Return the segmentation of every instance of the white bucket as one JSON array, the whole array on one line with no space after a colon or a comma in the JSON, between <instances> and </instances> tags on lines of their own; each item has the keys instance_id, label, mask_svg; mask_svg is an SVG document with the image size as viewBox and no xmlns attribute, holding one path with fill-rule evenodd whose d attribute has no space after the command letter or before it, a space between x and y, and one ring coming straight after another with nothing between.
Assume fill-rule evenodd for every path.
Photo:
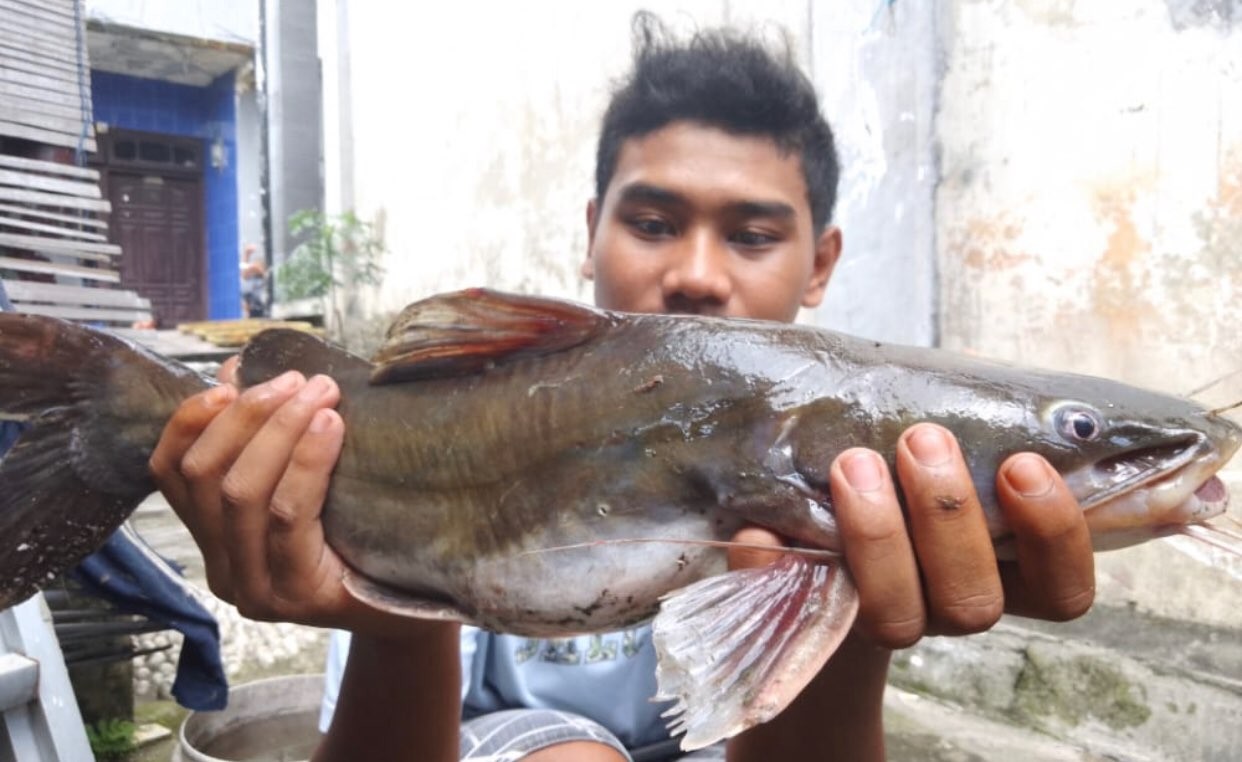
<instances>
[{"instance_id":1,"label":"white bucket","mask_svg":"<svg viewBox=\"0 0 1242 762\"><path fill-rule=\"evenodd\" d=\"M278 677L241 684L230 689L228 705L224 710L212 712L191 712L182 723L179 734L179 745L171 762L301 762L309 759L320 739L317 724L323 688L323 675L296 675Z\"/></svg>"}]
</instances>

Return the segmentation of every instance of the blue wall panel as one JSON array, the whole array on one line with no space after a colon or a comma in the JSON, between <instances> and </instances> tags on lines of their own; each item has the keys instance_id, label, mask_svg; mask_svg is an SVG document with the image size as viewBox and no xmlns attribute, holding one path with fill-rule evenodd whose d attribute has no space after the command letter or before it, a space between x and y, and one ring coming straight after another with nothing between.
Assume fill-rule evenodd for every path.
<instances>
[{"instance_id":1,"label":"blue wall panel","mask_svg":"<svg viewBox=\"0 0 1242 762\"><path fill-rule=\"evenodd\" d=\"M204 140L204 215L208 318L228 319L240 316L239 254L236 119L234 76L232 71L222 75L206 87L196 87L92 70L94 119L118 128L198 138ZM212 144L222 147L222 166L212 166Z\"/></svg>"}]
</instances>

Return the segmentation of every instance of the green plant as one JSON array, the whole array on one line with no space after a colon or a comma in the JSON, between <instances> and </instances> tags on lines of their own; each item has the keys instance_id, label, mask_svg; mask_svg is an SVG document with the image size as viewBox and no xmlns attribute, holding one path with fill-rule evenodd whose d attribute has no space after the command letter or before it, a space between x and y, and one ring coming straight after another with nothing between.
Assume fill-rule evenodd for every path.
<instances>
[{"instance_id":1,"label":"green plant","mask_svg":"<svg viewBox=\"0 0 1242 762\"><path fill-rule=\"evenodd\" d=\"M336 290L342 286L379 285L384 269L377 263L385 248L372 223L361 219L351 211L329 216L312 208L295 212L289 219L289 231L292 236L303 240L275 270L276 297L284 301L308 298L326 298L336 310Z\"/></svg>"},{"instance_id":2,"label":"green plant","mask_svg":"<svg viewBox=\"0 0 1242 762\"><path fill-rule=\"evenodd\" d=\"M136 726L133 722L118 718L101 720L86 726L87 737L92 750L98 762L121 762L136 748L135 741Z\"/></svg>"}]
</instances>

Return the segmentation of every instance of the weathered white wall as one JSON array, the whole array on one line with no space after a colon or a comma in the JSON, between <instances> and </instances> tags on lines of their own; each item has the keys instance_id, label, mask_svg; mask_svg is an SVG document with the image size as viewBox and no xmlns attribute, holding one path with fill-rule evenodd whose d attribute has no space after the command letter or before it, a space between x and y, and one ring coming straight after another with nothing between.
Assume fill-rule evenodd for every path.
<instances>
[{"instance_id":1,"label":"weathered white wall","mask_svg":"<svg viewBox=\"0 0 1242 762\"><path fill-rule=\"evenodd\" d=\"M528 4L481 1L431 5L397 5L339 1L320 3L320 42L326 65L325 176L330 210L354 206L360 215L378 220L390 251L383 288L366 300L374 312L392 311L417 298L448 289L479 285L590 300L590 293L577 272L586 247L585 207L593 192L595 138L611 83L629 68L631 18L642 2L583 3L566 0ZM681 29L770 18L792 28L795 50L805 57L806 2L702 1L659 4L658 12L671 26Z\"/></svg>"},{"instance_id":2,"label":"weathered white wall","mask_svg":"<svg viewBox=\"0 0 1242 762\"><path fill-rule=\"evenodd\" d=\"M84 0L87 18L105 23L180 35L201 39L217 40L255 45L258 39L258 0L166 0L154 2L147 0Z\"/></svg>"},{"instance_id":3,"label":"weathered white wall","mask_svg":"<svg viewBox=\"0 0 1242 762\"><path fill-rule=\"evenodd\" d=\"M808 320L880 339L949 347L1181 391L1240 367L1242 204L1242 32L1230 27L1229 0L1143 0L1125 4L1046 0L840 0L832 3L703 0L653 5L676 28L769 20L789 29L796 54L812 73L845 165L837 216L847 248L823 307ZM589 299L577 269L586 245L584 210L592 188L594 140L611 80L627 71L630 50L629 21L639 2L470 2L412 7L340 1L320 3L321 50L325 57L325 173L330 210L351 207L378 221L391 252L384 285L360 301L376 317L435 291L478 285ZM1242 602L1232 581L1157 545L1100 558L1102 597L1173 615L1242 624Z\"/></svg>"},{"instance_id":4,"label":"weathered white wall","mask_svg":"<svg viewBox=\"0 0 1242 762\"><path fill-rule=\"evenodd\" d=\"M1228 2L1138 0L1121 4L1060 0L957 0L948 23L937 132L942 157L936 211L943 346L1055 368L1104 375L1181 394L1242 367L1242 120L1242 20ZM1242 590L1224 574L1207 571L1159 544L1099 557L1102 597L1173 615L1242 625ZM1232 385L1233 401L1242 396L1242 384Z\"/></svg>"},{"instance_id":5,"label":"weathered white wall","mask_svg":"<svg viewBox=\"0 0 1242 762\"><path fill-rule=\"evenodd\" d=\"M844 252L815 323L884 341L920 345L934 345L936 285L933 194L937 178L934 125L938 79L939 13L930 2L877 3L872 0L814 4L812 22L812 70L825 113L835 131L842 168L836 219L843 232Z\"/></svg>"}]
</instances>

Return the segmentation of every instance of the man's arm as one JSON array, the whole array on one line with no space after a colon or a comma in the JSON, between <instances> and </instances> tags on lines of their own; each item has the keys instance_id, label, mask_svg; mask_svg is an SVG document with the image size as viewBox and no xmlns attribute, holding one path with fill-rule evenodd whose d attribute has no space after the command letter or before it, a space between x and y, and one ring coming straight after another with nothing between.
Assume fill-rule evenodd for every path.
<instances>
[{"instance_id":1,"label":"man's arm","mask_svg":"<svg viewBox=\"0 0 1242 762\"><path fill-rule=\"evenodd\" d=\"M459 755L460 686L459 626L428 622L426 630L418 636L390 639L354 634L336 708L329 731L313 757L314 762L343 762L358 759L360 750L365 750L367 758L419 762L453 762Z\"/></svg>"}]
</instances>

